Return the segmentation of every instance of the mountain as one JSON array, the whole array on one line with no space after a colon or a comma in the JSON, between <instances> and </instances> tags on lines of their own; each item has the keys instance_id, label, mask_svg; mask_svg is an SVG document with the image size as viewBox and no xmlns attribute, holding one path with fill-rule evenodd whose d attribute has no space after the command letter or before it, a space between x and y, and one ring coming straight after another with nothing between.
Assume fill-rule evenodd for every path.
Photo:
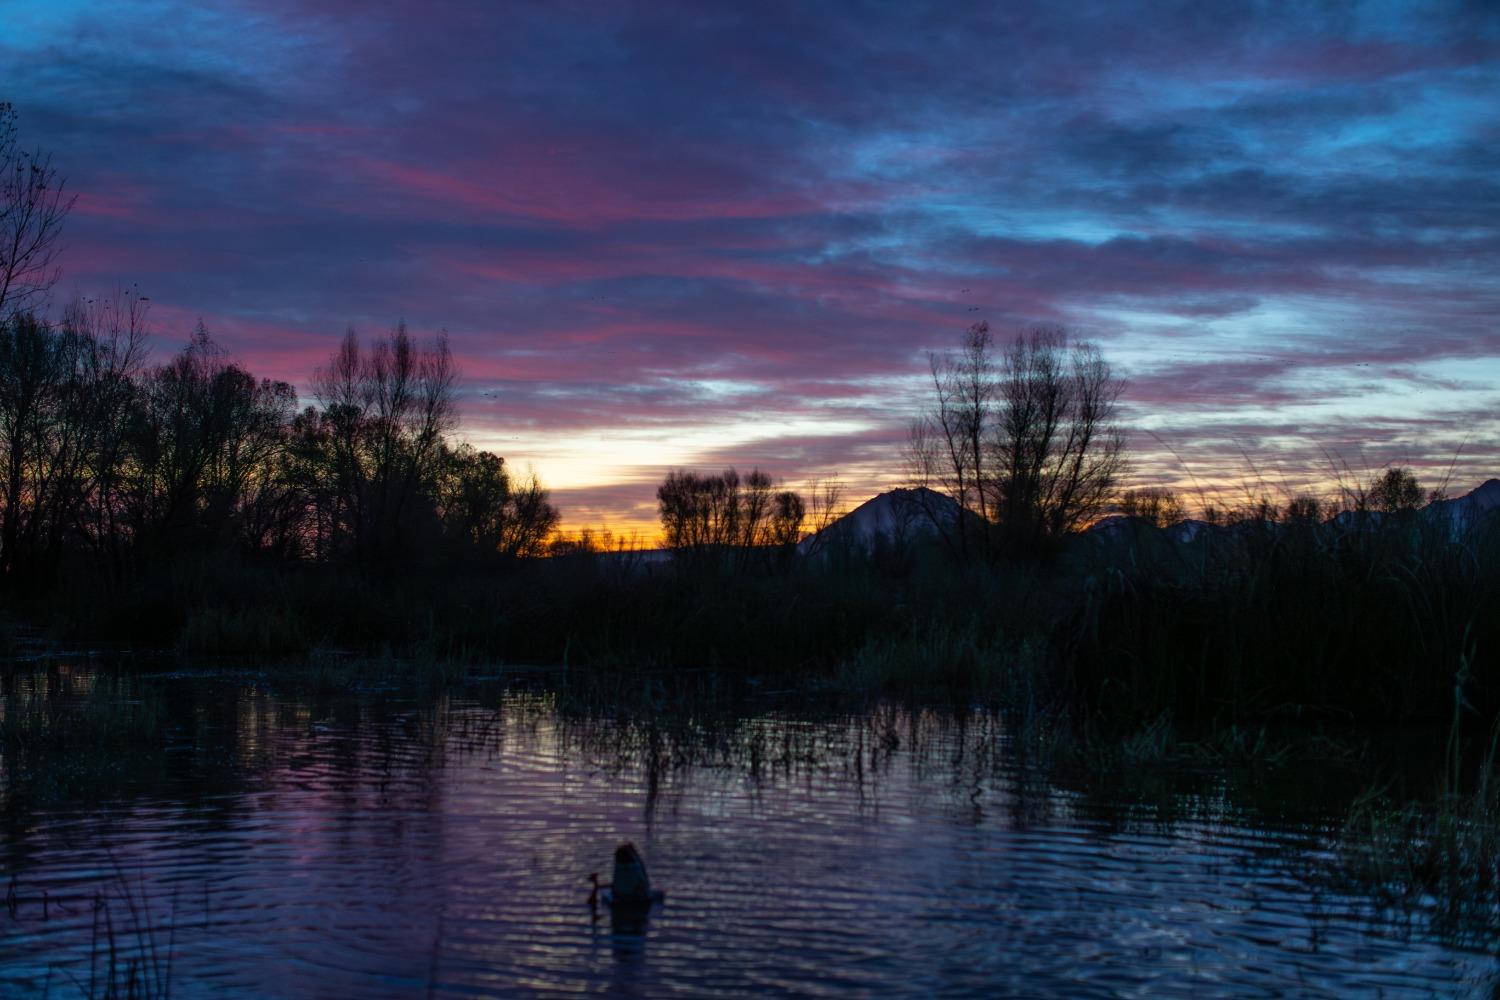
<instances>
[{"instance_id":1,"label":"mountain","mask_svg":"<svg viewBox=\"0 0 1500 1000\"><path fill-rule=\"evenodd\" d=\"M1418 516L1427 521L1447 521L1456 535L1500 511L1500 479L1490 479L1467 494L1455 498L1435 501L1418 511ZM1187 543L1207 536L1241 533L1247 530L1274 530L1282 527L1281 522L1269 521L1238 522L1228 525L1214 525L1200 520L1190 519L1160 529L1164 536L1174 542ZM1142 528L1150 527L1149 523L1121 515L1111 515L1091 525L1084 534L1103 541L1128 535L1138 535ZM1380 511L1341 511L1326 522L1340 529L1355 531L1371 529L1381 524L1387 516Z\"/></svg>"},{"instance_id":2,"label":"mountain","mask_svg":"<svg viewBox=\"0 0 1500 1000\"><path fill-rule=\"evenodd\" d=\"M1434 501L1422 510L1425 516L1433 518L1448 518L1455 532L1460 532L1500 509L1500 479L1490 479L1464 496L1452 499Z\"/></svg>"},{"instance_id":3,"label":"mountain","mask_svg":"<svg viewBox=\"0 0 1500 1000\"><path fill-rule=\"evenodd\" d=\"M977 519L977 515L963 511L955 500L927 487L894 489L875 496L798 543L796 552L807 557L836 551L868 554L882 546L897 550L951 531L961 518ZM1112 552L1115 545L1141 545L1148 536L1159 539L1155 545L1185 545L1208 538L1231 538L1255 531L1281 529L1280 522L1242 522L1231 525L1217 525L1191 518L1158 530L1148 522L1121 515L1109 515L1075 536L1086 549L1101 545ZM1456 534L1490 516L1500 516L1500 479L1491 479L1462 497L1432 502L1419 513L1425 518L1448 519ZM642 570L671 562L672 554L668 549L601 554L610 559ZM1339 527L1354 530L1379 524L1383 516L1377 512L1342 512L1329 522Z\"/></svg>"},{"instance_id":4,"label":"mountain","mask_svg":"<svg viewBox=\"0 0 1500 1000\"><path fill-rule=\"evenodd\" d=\"M800 554L809 555L835 550L869 552L879 545L899 547L937 535L940 529L950 529L964 514L957 502L946 495L924 487L914 489L898 488L878 495L838 518L820 531L802 540L797 547Z\"/></svg>"}]
</instances>

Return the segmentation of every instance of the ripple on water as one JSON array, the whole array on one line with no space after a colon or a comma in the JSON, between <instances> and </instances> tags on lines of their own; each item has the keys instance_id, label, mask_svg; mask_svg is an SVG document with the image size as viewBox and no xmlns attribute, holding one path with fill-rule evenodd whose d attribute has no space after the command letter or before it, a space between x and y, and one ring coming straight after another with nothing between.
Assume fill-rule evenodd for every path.
<instances>
[{"instance_id":1,"label":"ripple on water","mask_svg":"<svg viewBox=\"0 0 1500 1000\"><path fill-rule=\"evenodd\" d=\"M0 944L0 995L75 994L101 973L100 924L112 927L120 955L170 963L173 996L629 995L648 996L1179 996L1465 994L1496 973L1493 961L1372 920L1369 902L1317 892L1294 865L1328 817L1261 824L1212 796L1169 823L1119 802L1109 809L1010 769L1001 728L890 711L818 721L766 714L690 742L611 721L560 717L546 699L516 693L494 709L457 701L422 707L365 699L336 712L237 687L223 727L198 729L173 757L192 765L123 785L109 799L55 803L7 826L1 846L17 887L17 912ZM607 872L610 849L622 838L640 843L670 900L641 928L594 921L584 903L589 871Z\"/></svg>"}]
</instances>

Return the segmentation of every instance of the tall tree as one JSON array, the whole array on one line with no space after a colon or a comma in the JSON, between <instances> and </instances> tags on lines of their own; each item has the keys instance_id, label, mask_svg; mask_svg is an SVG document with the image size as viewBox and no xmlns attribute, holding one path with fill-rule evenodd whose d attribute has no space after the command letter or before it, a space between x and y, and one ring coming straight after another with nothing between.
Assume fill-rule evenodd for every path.
<instances>
[{"instance_id":1,"label":"tall tree","mask_svg":"<svg viewBox=\"0 0 1500 1000\"><path fill-rule=\"evenodd\" d=\"M913 424L909 452L916 484L941 487L973 516L937 527L956 536L955 550L965 554L975 549L974 526L980 526L978 544L986 551L996 535L1012 553L1035 553L1105 510L1126 467L1123 438L1116 421L1116 404L1123 386L1094 344L1070 342L1062 330L1042 329L1015 338L997 360L987 324L971 326L958 351L931 358L934 396L931 410Z\"/></svg>"},{"instance_id":2,"label":"tall tree","mask_svg":"<svg viewBox=\"0 0 1500 1000\"><path fill-rule=\"evenodd\" d=\"M110 538L109 545L94 544L97 553L108 561L118 551L114 504L123 458L122 444L137 371L145 348L144 305L138 297L123 294L101 302L76 303L58 327L28 312L15 313L0 325L0 460L3 464L3 493L0 498L0 570L13 579L34 580L47 574L56 563L66 536L76 533L92 544Z\"/></svg>"},{"instance_id":3,"label":"tall tree","mask_svg":"<svg viewBox=\"0 0 1500 1000\"><path fill-rule=\"evenodd\" d=\"M988 323L979 321L966 331L958 351L928 354L933 392L932 410L912 425L909 449L918 481L938 486L964 508L980 516L935 525L951 546L964 555L974 547L988 548L991 538L989 530L993 494L990 437L996 417L994 411L997 387L993 357L993 340Z\"/></svg>"},{"instance_id":4,"label":"tall tree","mask_svg":"<svg viewBox=\"0 0 1500 1000\"><path fill-rule=\"evenodd\" d=\"M60 277L56 262L63 223L75 200L66 190L66 181L52 168L50 154L20 147L16 112L11 104L0 102L0 319L38 304Z\"/></svg>"},{"instance_id":5,"label":"tall tree","mask_svg":"<svg viewBox=\"0 0 1500 1000\"><path fill-rule=\"evenodd\" d=\"M216 344L201 322L184 348L171 361L152 370L141 380L132 424L131 498L138 545L172 548L191 540L242 541L240 526L248 490L263 487L268 466L281 446L296 397L290 384L256 379Z\"/></svg>"},{"instance_id":6,"label":"tall tree","mask_svg":"<svg viewBox=\"0 0 1500 1000\"><path fill-rule=\"evenodd\" d=\"M1071 344L1062 330L1046 329L1016 339L1006 351L1001 367L999 391L1000 417L993 442L998 469L992 487L1003 532L1012 545L1033 549L1074 529L1103 512L1115 491L1125 467L1123 434L1115 423L1116 404L1123 387L1096 346L1088 343Z\"/></svg>"},{"instance_id":7,"label":"tall tree","mask_svg":"<svg viewBox=\"0 0 1500 1000\"><path fill-rule=\"evenodd\" d=\"M363 350L351 329L327 366L318 370L313 385L333 467L335 487L334 522L359 564L384 568L405 555L412 521L439 468L442 438L455 424L454 387L456 375L445 335L440 335L426 345L416 345L403 322L371 348Z\"/></svg>"}]
</instances>

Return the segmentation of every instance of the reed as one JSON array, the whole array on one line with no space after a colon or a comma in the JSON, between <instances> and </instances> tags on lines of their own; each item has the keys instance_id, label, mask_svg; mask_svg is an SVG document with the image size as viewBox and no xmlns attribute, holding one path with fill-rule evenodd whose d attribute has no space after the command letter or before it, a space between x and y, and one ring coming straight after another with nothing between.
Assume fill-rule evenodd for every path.
<instances>
[{"instance_id":1,"label":"reed","mask_svg":"<svg viewBox=\"0 0 1500 1000\"><path fill-rule=\"evenodd\" d=\"M160 644L186 655L246 654L313 663L318 649L338 649L440 682L448 664L511 664L622 672L701 671L804 685L1006 704L1028 701L1070 714L1084 730L1131 733L1170 712L1174 727L1200 734L1277 725L1445 719L1457 664L1466 654L1474 707L1488 718L1500 710L1500 526L1493 521L1460 533L1408 515L1317 523L1294 501L1243 511L1238 522L1190 543L1171 542L1160 528L1142 524L1106 543L1081 535L1057 559L955 564L935 549L917 551L899 562L851 557L736 570L704 561L676 567L595 554L516 563L505 569L424 570L398 577L362 576L332 567L185 559L115 593L58 606L66 635Z\"/></svg>"},{"instance_id":2,"label":"reed","mask_svg":"<svg viewBox=\"0 0 1500 1000\"><path fill-rule=\"evenodd\" d=\"M1066 657L1072 689L1096 714L1138 720L1170 708L1181 721L1220 726L1265 719L1440 720L1448 713L1458 663L1465 663L1479 710L1492 716L1500 703L1500 541L1494 524L1453 537L1413 518L1393 518L1379 526L1258 523L1221 537L1140 559L1133 571L1100 577L1089 599L1076 610L1073 649Z\"/></svg>"},{"instance_id":3,"label":"reed","mask_svg":"<svg viewBox=\"0 0 1500 1000\"><path fill-rule=\"evenodd\" d=\"M1500 726L1493 727L1481 760L1466 772L1455 725L1440 789L1431 798L1398 800L1378 786L1357 799L1336 843L1337 879L1344 887L1372 894L1388 907L1425 914L1438 932L1447 938L1490 945L1500 930L1500 772L1497 768Z\"/></svg>"},{"instance_id":4,"label":"reed","mask_svg":"<svg viewBox=\"0 0 1500 1000\"><path fill-rule=\"evenodd\" d=\"M12 667L0 674L0 744L11 758L24 760L46 754L53 755L76 751L106 750L156 738L164 721L164 710L158 693L125 672L70 671L64 663Z\"/></svg>"}]
</instances>

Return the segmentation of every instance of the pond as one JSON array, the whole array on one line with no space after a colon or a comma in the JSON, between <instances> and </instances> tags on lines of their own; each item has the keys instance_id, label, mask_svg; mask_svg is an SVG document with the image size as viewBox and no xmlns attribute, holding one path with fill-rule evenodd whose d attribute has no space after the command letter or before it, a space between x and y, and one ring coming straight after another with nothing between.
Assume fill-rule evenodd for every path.
<instances>
[{"instance_id":1,"label":"pond","mask_svg":"<svg viewBox=\"0 0 1500 1000\"><path fill-rule=\"evenodd\" d=\"M85 660L44 669L35 697L96 708L108 697L155 712L160 734L136 746L96 729L96 747L56 741L46 753L10 744L5 756L0 860L9 891L0 918L0 995L65 997L123 991L179 997L618 996L1422 996L1485 993L1498 976L1494 957L1444 941L1319 878L1340 814L1297 781L1285 790L1231 777L1069 786L1031 765L995 714L879 705L840 710L758 701L739 710L622 715L576 705L563 688L498 681L428 697L377 690L303 694L256 673L155 674L111 686ZM587 906L588 874L607 876L614 846L637 843L667 899L641 922L616 920Z\"/></svg>"}]
</instances>

